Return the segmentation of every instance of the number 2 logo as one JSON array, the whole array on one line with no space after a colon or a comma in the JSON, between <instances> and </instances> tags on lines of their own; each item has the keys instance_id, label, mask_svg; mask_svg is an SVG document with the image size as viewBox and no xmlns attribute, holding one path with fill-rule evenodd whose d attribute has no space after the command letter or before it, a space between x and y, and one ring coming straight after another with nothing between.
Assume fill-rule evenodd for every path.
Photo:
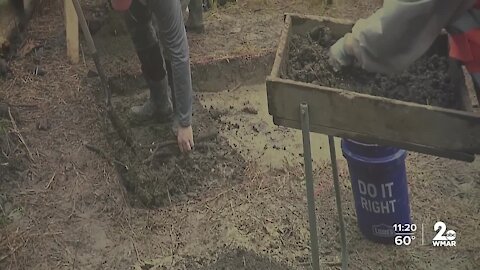
<instances>
[{"instance_id":1,"label":"number 2 logo","mask_svg":"<svg viewBox=\"0 0 480 270\"><path fill-rule=\"evenodd\" d=\"M456 232L453 230L451 230L447 231L447 227L445 223L443 222L437 222L434 226L434 231L438 231L436 235L433 239L433 241L451 241L455 240L456 236ZM446 235L445 233L446 231Z\"/></svg>"}]
</instances>

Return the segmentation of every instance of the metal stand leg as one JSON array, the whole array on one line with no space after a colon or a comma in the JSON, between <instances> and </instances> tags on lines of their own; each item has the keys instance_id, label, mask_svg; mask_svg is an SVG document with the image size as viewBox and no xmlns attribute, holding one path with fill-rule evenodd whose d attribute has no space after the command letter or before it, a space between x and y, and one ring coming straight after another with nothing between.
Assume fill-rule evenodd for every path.
<instances>
[{"instance_id":1,"label":"metal stand leg","mask_svg":"<svg viewBox=\"0 0 480 270\"><path fill-rule=\"evenodd\" d=\"M313 270L319 270L319 253L317 231L315 208L314 195L313 180L312 161L311 152L310 137L309 114L308 109L308 105L303 102L300 106L303 139L304 157L305 169L306 181L307 197L310 231L311 246L312 266Z\"/></svg>"},{"instance_id":2,"label":"metal stand leg","mask_svg":"<svg viewBox=\"0 0 480 270\"><path fill-rule=\"evenodd\" d=\"M341 204L340 187L339 183L338 174L336 155L336 151L334 141L334 136L328 136L329 142L330 153L332 166L332 170L334 181L335 194L340 228L341 244L342 260L341 258L342 266L342 270L346 270L348 267L348 261L346 243L345 227L344 224L343 213Z\"/></svg>"}]
</instances>

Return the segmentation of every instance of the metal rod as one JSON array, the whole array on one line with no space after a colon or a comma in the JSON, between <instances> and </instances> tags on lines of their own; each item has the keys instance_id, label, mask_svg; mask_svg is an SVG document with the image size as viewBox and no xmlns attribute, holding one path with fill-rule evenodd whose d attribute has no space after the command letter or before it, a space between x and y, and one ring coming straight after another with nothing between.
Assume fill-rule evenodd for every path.
<instances>
[{"instance_id":1,"label":"metal rod","mask_svg":"<svg viewBox=\"0 0 480 270\"><path fill-rule=\"evenodd\" d=\"M342 266L342 270L346 270L348 267L348 257L346 241L346 236L341 201L340 186L338 177L338 173L335 144L333 136L328 136L330 152L332 166L332 170L334 181L335 195L338 214L340 228L341 244L341 248L342 256L341 260Z\"/></svg>"},{"instance_id":2,"label":"metal rod","mask_svg":"<svg viewBox=\"0 0 480 270\"><path fill-rule=\"evenodd\" d=\"M314 193L313 182L312 159L311 154L310 135L309 114L308 109L308 105L305 103L301 103L300 106L303 139L304 157L305 169L306 181L307 199L309 219L310 229L311 250L312 262L312 266L313 270L319 270L319 252L316 219L315 208Z\"/></svg>"},{"instance_id":3,"label":"metal rod","mask_svg":"<svg viewBox=\"0 0 480 270\"><path fill-rule=\"evenodd\" d=\"M107 109L110 110L111 108L111 92L108 83L106 75L103 68L100 63L100 59L94 43L93 39L89 30L88 25L83 12L80 4L78 0L72 0L79 20L79 23L83 33L88 47L91 52L93 60L95 64L96 69L100 77L105 92Z\"/></svg>"}]
</instances>

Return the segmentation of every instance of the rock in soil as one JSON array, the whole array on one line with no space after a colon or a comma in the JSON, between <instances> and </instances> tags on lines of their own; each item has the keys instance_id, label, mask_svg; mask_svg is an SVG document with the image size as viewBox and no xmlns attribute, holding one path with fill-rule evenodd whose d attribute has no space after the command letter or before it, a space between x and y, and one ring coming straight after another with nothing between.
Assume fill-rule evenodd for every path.
<instances>
[{"instance_id":1,"label":"rock in soil","mask_svg":"<svg viewBox=\"0 0 480 270\"><path fill-rule=\"evenodd\" d=\"M42 118L44 119L40 119L37 123L37 129L42 131L46 131L50 129L50 122L48 118Z\"/></svg>"},{"instance_id":2,"label":"rock in soil","mask_svg":"<svg viewBox=\"0 0 480 270\"><path fill-rule=\"evenodd\" d=\"M98 75L98 73L97 72L93 70L89 70L87 74L87 78L91 78L99 76Z\"/></svg>"},{"instance_id":3,"label":"rock in soil","mask_svg":"<svg viewBox=\"0 0 480 270\"><path fill-rule=\"evenodd\" d=\"M307 36L293 35L289 48L288 65L286 78L328 87L347 90L405 101L449 108L459 108L456 86L448 74L448 57L436 55L424 56L418 60L402 73L391 75L386 75L368 72L357 67L347 67L337 72L328 64L329 47L335 43L329 28L325 27L314 28Z\"/></svg>"},{"instance_id":4,"label":"rock in soil","mask_svg":"<svg viewBox=\"0 0 480 270\"><path fill-rule=\"evenodd\" d=\"M258 110L255 107L251 106L247 106L243 108L242 111L248 114L256 115L258 114Z\"/></svg>"}]
</instances>

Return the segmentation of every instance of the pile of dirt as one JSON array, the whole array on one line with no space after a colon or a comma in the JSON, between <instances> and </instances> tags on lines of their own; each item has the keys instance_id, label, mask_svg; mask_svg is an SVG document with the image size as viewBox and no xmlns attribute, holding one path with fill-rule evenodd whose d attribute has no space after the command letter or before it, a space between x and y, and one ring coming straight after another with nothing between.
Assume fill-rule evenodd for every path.
<instances>
[{"instance_id":1,"label":"pile of dirt","mask_svg":"<svg viewBox=\"0 0 480 270\"><path fill-rule=\"evenodd\" d=\"M402 73L390 75L371 73L357 67L346 67L339 71L335 71L328 63L328 49L336 42L329 28L324 26L313 29L307 36L294 35L289 45L287 74L285 74L286 78L328 87L336 88L405 101L449 108L459 108L458 99L454 83L448 74L448 57L433 55L426 55L418 60Z\"/></svg>"},{"instance_id":2,"label":"pile of dirt","mask_svg":"<svg viewBox=\"0 0 480 270\"><path fill-rule=\"evenodd\" d=\"M256 270L260 269L265 270L288 270L289 268L276 262L269 259L261 256L255 253L242 250L234 250L225 253L221 255L217 261L213 264L201 269L202 270Z\"/></svg>"},{"instance_id":3,"label":"pile of dirt","mask_svg":"<svg viewBox=\"0 0 480 270\"><path fill-rule=\"evenodd\" d=\"M130 96L118 96L113 98L117 103L116 110L122 123L128 131L134 143L130 147L109 124L108 139L113 149L114 163L122 178L129 195L130 204L134 206L151 208L160 207L182 200L198 198L201 191L209 189L213 186L220 186L231 183L237 183L243 180L246 163L236 151L232 149L224 139L217 136L218 131L214 127L214 122L207 110L200 106L199 102L194 102L193 111L193 126L196 143L194 151L187 156L180 153L170 123L162 124L153 122L139 125L131 121L128 117L128 109L136 100Z\"/></svg>"},{"instance_id":4,"label":"pile of dirt","mask_svg":"<svg viewBox=\"0 0 480 270\"><path fill-rule=\"evenodd\" d=\"M144 102L148 91L146 83L142 76L132 75L140 72L140 66L131 39L126 30L121 14L105 9L103 3L99 6L97 1L97 5L87 6L86 10L90 10L89 21L98 24L94 37L96 46L103 59L102 64L110 78L108 83L112 92L112 101L120 123L129 133L134 146L129 146L112 128L110 124L106 125L107 139L111 146L112 153L108 153L123 179L123 183L128 192L130 204L136 207L154 208L163 206L190 198L197 198L201 191L243 179L245 162L228 144L224 139L217 136L208 136L217 132L214 127L218 125L210 116L208 112L195 100L193 111L193 125L195 141L195 151L187 156L181 155L175 142L176 138L171 131L170 124L148 123L139 125L131 122L128 118L129 109ZM88 74L87 79L91 84L90 88L99 88L97 73L92 69ZM100 94L98 98L99 103L104 101L104 97ZM158 154L153 154L159 145L164 145L158 149ZM205 136L210 138L202 140ZM163 144L170 142L167 146Z\"/></svg>"}]
</instances>

